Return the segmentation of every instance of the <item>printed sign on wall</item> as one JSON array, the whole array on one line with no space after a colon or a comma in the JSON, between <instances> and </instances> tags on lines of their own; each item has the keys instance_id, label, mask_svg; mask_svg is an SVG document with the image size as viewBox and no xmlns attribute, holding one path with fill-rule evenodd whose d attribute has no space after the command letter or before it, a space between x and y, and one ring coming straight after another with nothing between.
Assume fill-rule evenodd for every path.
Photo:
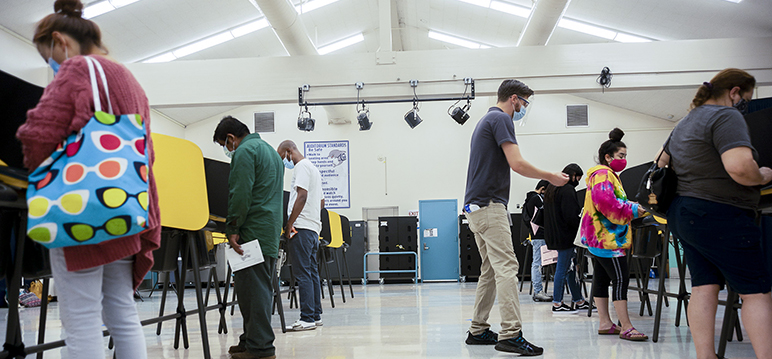
<instances>
[{"instance_id":1,"label":"printed sign on wall","mask_svg":"<svg viewBox=\"0 0 772 359\"><path fill-rule=\"evenodd\" d=\"M349 149L349 141L314 141L304 143L304 156L310 160L320 171L322 179L322 187L325 203L325 207L330 209L341 208L350 208Z\"/></svg>"}]
</instances>

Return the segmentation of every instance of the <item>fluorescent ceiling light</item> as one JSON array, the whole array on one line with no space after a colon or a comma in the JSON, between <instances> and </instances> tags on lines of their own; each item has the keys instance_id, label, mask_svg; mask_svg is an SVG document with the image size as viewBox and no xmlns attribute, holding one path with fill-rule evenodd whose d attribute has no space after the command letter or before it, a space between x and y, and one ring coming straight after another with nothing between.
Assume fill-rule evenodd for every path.
<instances>
[{"instance_id":1,"label":"fluorescent ceiling light","mask_svg":"<svg viewBox=\"0 0 772 359\"><path fill-rule=\"evenodd\" d=\"M511 14L517 16L526 18L530 17L531 9L520 6L493 0L490 5L491 9Z\"/></svg>"},{"instance_id":2,"label":"fluorescent ceiling light","mask_svg":"<svg viewBox=\"0 0 772 359\"><path fill-rule=\"evenodd\" d=\"M255 21L249 23L238 27L230 31L234 38L236 38L253 32L269 26L267 19L263 18L262 19Z\"/></svg>"},{"instance_id":3,"label":"fluorescent ceiling light","mask_svg":"<svg viewBox=\"0 0 772 359\"><path fill-rule=\"evenodd\" d=\"M468 48L472 49L487 48L491 48L489 46L472 41L445 34L430 30L428 36L433 39L444 42Z\"/></svg>"},{"instance_id":4,"label":"fluorescent ceiling light","mask_svg":"<svg viewBox=\"0 0 772 359\"><path fill-rule=\"evenodd\" d=\"M125 6L138 1L140 0L109 0L111 4L117 8Z\"/></svg>"},{"instance_id":5,"label":"fluorescent ceiling light","mask_svg":"<svg viewBox=\"0 0 772 359\"><path fill-rule=\"evenodd\" d=\"M641 37L611 30L565 18L563 18L559 21L558 26L567 29L620 42L650 42L652 39ZM531 13L531 9L521 6L497 0L457 0L462 2L488 8L528 19ZM487 48L486 45L479 44L480 46L476 47L472 47L474 43L466 40L453 38L450 42L433 36L447 37L449 35L437 34L433 35L430 31L430 37L432 38L470 48ZM742 0L725 0L738 3Z\"/></svg>"},{"instance_id":6,"label":"fluorescent ceiling light","mask_svg":"<svg viewBox=\"0 0 772 359\"><path fill-rule=\"evenodd\" d=\"M352 45L364 41L363 33L358 34L344 39L322 47L318 48L317 51L320 55L324 55L338 50ZM316 0L321 1L323 0Z\"/></svg>"},{"instance_id":7,"label":"fluorescent ceiling light","mask_svg":"<svg viewBox=\"0 0 772 359\"><path fill-rule=\"evenodd\" d=\"M488 8L490 5L491 1L489 0L458 0L460 1L471 4Z\"/></svg>"},{"instance_id":8,"label":"fluorescent ceiling light","mask_svg":"<svg viewBox=\"0 0 772 359\"><path fill-rule=\"evenodd\" d=\"M311 0L313 1L308 1L299 5L295 6L296 11L301 14L306 13L338 1L340 0Z\"/></svg>"},{"instance_id":9,"label":"fluorescent ceiling light","mask_svg":"<svg viewBox=\"0 0 772 359\"><path fill-rule=\"evenodd\" d=\"M197 42L192 43L177 49L142 61L144 63L153 63L173 61L177 59L205 49L234 39L251 33L269 26L267 19L263 18L250 22L220 33Z\"/></svg>"},{"instance_id":10,"label":"fluorescent ceiling light","mask_svg":"<svg viewBox=\"0 0 772 359\"><path fill-rule=\"evenodd\" d=\"M637 42L650 42L653 40L637 36L627 34L619 32L614 39L614 41L622 42L626 43Z\"/></svg>"},{"instance_id":11,"label":"fluorescent ceiling light","mask_svg":"<svg viewBox=\"0 0 772 359\"><path fill-rule=\"evenodd\" d=\"M727 1L734 3L739 3L743 0L724 0Z\"/></svg>"},{"instance_id":12,"label":"fluorescent ceiling light","mask_svg":"<svg viewBox=\"0 0 772 359\"><path fill-rule=\"evenodd\" d=\"M191 54L197 52L233 39L234 38L230 31L227 31L193 43L171 52L178 58L180 58Z\"/></svg>"},{"instance_id":13,"label":"fluorescent ceiling light","mask_svg":"<svg viewBox=\"0 0 772 359\"><path fill-rule=\"evenodd\" d=\"M459 0L459 1L503 12L511 14L516 16L528 18L532 9L500 1L494 0Z\"/></svg>"},{"instance_id":14,"label":"fluorescent ceiling light","mask_svg":"<svg viewBox=\"0 0 772 359\"><path fill-rule=\"evenodd\" d=\"M564 28L607 39L612 40L617 36L616 32L595 26L564 18L562 18L558 24L559 27Z\"/></svg>"},{"instance_id":15,"label":"fluorescent ceiling light","mask_svg":"<svg viewBox=\"0 0 772 359\"><path fill-rule=\"evenodd\" d=\"M88 6L84 8L83 13L83 18L90 19L100 15L104 14L113 10L115 10L115 6L114 6L108 1L101 1L103 2L96 3Z\"/></svg>"},{"instance_id":16,"label":"fluorescent ceiling light","mask_svg":"<svg viewBox=\"0 0 772 359\"><path fill-rule=\"evenodd\" d=\"M135 2L140 0L105 0L100 2L90 4L90 5L85 7L83 11L83 17L86 19L90 19Z\"/></svg>"},{"instance_id":17,"label":"fluorescent ceiling light","mask_svg":"<svg viewBox=\"0 0 772 359\"><path fill-rule=\"evenodd\" d=\"M172 52L168 52L161 55L142 61L144 63L156 63L169 62L177 59L177 58Z\"/></svg>"}]
</instances>

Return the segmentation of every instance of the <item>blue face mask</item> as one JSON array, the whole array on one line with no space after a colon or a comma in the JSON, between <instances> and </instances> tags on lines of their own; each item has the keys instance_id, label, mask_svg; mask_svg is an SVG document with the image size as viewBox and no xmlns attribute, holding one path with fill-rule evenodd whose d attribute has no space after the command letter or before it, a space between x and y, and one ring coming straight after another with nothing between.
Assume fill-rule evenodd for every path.
<instances>
[{"instance_id":1,"label":"blue face mask","mask_svg":"<svg viewBox=\"0 0 772 359\"><path fill-rule=\"evenodd\" d=\"M48 64L52 69L55 77L58 72L60 67L60 66L53 58L49 57L48 60Z\"/></svg>"},{"instance_id":2,"label":"blue face mask","mask_svg":"<svg viewBox=\"0 0 772 359\"><path fill-rule=\"evenodd\" d=\"M49 57L48 60L48 64L52 69L55 77L58 72L60 68L60 64L53 59L53 57ZM51 48L51 55L53 55L54 42L52 39ZM67 48L65 46L65 55L67 59L68 57Z\"/></svg>"},{"instance_id":3,"label":"blue face mask","mask_svg":"<svg viewBox=\"0 0 772 359\"><path fill-rule=\"evenodd\" d=\"M515 122L520 120L525 116L526 112L526 108L525 106L521 106L521 110L518 112L513 112L512 120L515 121Z\"/></svg>"},{"instance_id":4,"label":"blue face mask","mask_svg":"<svg viewBox=\"0 0 772 359\"><path fill-rule=\"evenodd\" d=\"M286 168L291 170L294 169L294 163L286 157L283 159L284 165Z\"/></svg>"}]
</instances>

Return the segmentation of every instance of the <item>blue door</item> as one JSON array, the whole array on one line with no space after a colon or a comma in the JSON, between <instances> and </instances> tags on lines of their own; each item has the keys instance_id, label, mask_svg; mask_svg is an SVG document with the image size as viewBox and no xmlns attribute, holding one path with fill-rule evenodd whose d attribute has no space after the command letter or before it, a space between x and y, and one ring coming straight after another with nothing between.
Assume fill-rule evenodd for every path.
<instances>
[{"instance_id":1,"label":"blue door","mask_svg":"<svg viewBox=\"0 0 772 359\"><path fill-rule=\"evenodd\" d=\"M420 263L421 277L422 281L443 280L458 280L459 275L458 213L457 200L419 200L419 223L421 243L419 245L421 258Z\"/></svg>"}]
</instances>

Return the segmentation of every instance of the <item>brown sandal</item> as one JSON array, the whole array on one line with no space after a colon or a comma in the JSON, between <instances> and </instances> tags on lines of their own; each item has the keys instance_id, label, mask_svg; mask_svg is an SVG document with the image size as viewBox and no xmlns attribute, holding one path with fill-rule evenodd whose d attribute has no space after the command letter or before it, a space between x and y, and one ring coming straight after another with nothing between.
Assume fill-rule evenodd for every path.
<instances>
[{"instance_id":1,"label":"brown sandal","mask_svg":"<svg viewBox=\"0 0 772 359\"><path fill-rule=\"evenodd\" d=\"M609 329L603 330L598 330L598 334L601 335L619 335L622 329L615 324L611 324L613 325Z\"/></svg>"},{"instance_id":2,"label":"brown sandal","mask_svg":"<svg viewBox=\"0 0 772 359\"><path fill-rule=\"evenodd\" d=\"M619 334L619 338L626 340L633 341L644 341L648 340L648 336L644 334L639 332L637 333L633 333L633 331L638 331L633 327Z\"/></svg>"}]
</instances>

